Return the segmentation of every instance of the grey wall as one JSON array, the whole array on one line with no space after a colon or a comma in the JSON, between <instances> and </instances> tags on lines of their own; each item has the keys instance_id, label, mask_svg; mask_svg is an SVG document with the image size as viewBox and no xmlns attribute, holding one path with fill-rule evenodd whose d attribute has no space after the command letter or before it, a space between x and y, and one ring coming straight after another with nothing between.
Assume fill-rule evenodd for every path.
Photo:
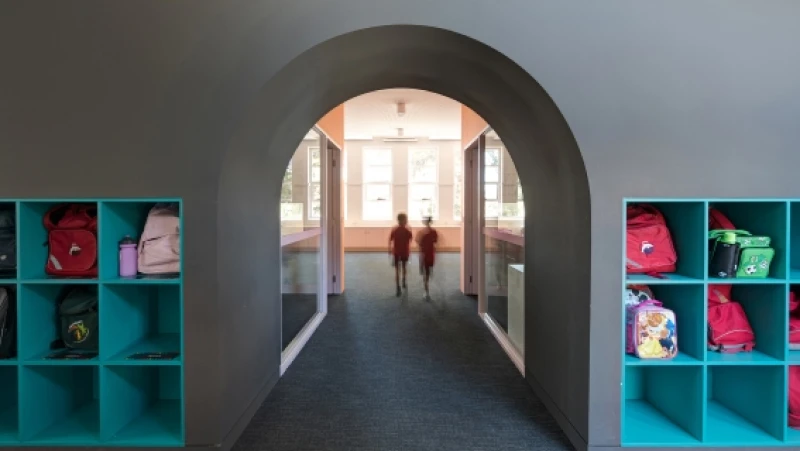
<instances>
[{"instance_id":1,"label":"grey wall","mask_svg":"<svg viewBox=\"0 0 800 451\"><path fill-rule=\"evenodd\" d=\"M796 197L800 106L800 59L795 59L800 5L791 0L751 1L674 0L670 2L521 0L471 1L382 0L144 1L136 2L1 0L0 19L0 197L111 196L183 196L186 230L187 437L191 444L221 443L261 389L268 389L277 376L280 348L278 265L277 201L282 172L301 137L326 110L356 93L393 84L436 89L471 106L493 123L516 161L525 191L531 237L548 235L548 246L529 246L525 260L535 268L525 282L532 314L526 324L528 353L529 381L541 387L580 437L598 446L619 444L619 414L621 247L621 199L626 196L767 196ZM427 25L454 31L483 42L514 61L541 84L569 125L569 131L542 91L490 50L452 36L409 34L405 43L381 33L373 40L339 40L335 54L303 53L329 39L358 29L391 24ZM577 154L573 134L583 157L591 193L591 211ZM356 87L360 69L377 76ZM547 258L560 262L551 270L540 269L538 263ZM394 72L373 65L395 59ZM749 174L732 183L732 174Z\"/></svg>"}]
</instances>

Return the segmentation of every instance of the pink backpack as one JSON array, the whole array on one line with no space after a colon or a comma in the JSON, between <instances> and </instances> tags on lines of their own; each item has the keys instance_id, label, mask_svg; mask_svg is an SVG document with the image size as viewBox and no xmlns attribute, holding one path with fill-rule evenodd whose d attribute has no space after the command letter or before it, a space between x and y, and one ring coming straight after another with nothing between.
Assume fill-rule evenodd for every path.
<instances>
[{"instance_id":1,"label":"pink backpack","mask_svg":"<svg viewBox=\"0 0 800 451\"><path fill-rule=\"evenodd\" d=\"M678 352L676 329L676 320L674 312L663 307L661 302L656 300L645 300L639 304L627 307L627 323L626 352L643 359L670 359L675 357Z\"/></svg>"},{"instance_id":2,"label":"pink backpack","mask_svg":"<svg viewBox=\"0 0 800 451\"><path fill-rule=\"evenodd\" d=\"M143 274L167 274L180 272L180 224L179 213L177 204L162 204L156 204L150 211L138 246L138 271Z\"/></svg>"}]
</instances>

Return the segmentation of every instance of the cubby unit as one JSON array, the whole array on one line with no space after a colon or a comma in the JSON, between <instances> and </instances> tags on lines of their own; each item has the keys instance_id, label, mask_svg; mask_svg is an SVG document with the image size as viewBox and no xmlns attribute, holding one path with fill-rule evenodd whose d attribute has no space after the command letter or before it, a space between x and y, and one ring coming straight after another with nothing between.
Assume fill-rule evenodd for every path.
<instances>
[{"instance_id":1,"label":"cubby unit","mask_svg":"<svg viewBox=\"0 0 800 451\"><path fill-rule=\"evenodd\" d=\"M16 269L13 273L0 273L0 286L14 291L17 338L17 356L0 360L0 446L29 446L46 448L91 446L112 447L175 447L184 445L183 351L183 278L178 274L120 277L120 242L126 235L138 244L149 212L157 203L176 203L181 208L181 199L0 199L0 211L13 209ZM96 252L82 244L80 235L65 242L78 241L76 252L88 250L95 256L96 276L60 277L47 275L45 268L50 256L45 216L54 206L78 203L96 211L96 241L89 235L89 246L96 242ZM59 307L66 294L73 289L88 290L88 306L62 325ZM72 326L83 335L66 335L72 343L94 330L97 346L93 342L90 350L65 349L61 340L64 326ZM2 256L3 224L0 220L0 260ZM147 354L138 359L130 359L131 354Z\"/></svg>"},{"instance_id":2,"label":"cubby unit","mask_svg":"<svg viewBox=\"0 0 800 451\"><path fill-rule=\"evenodd\" d=\"M17 442L18 438L18 367L8 365L6 366L0 366L0 446Z\"/></svg>"},{"instance_id":3,"label":"cubby unit","mask_svg":"<svg viewBox=\"0 0 800 451\"><path fill-rule=\"evenodd\" d=\"M788 321L788 311L786 305L787 292L785 285L753 284L755 285L732 285L731 300L741 303L755 335L755 348L750 352L744 352L729 354L709 350L707 354L709 365L781 365L785 358L787 347L788 327L776 327L776 325L785 325Z\"/></svg>"},{"instance_id":4,"label":"cubby unit","mask_svg":"<svg viewBox=\"0 0 800 451\"><path fill-rule=\"evenodd\" d=\"M19 296L18 308L19 312L19 360L27 364L62 365L93 365L98 363L97 355L90 356L90 358L77 360L56 360L47 358L60 350L52 346L57 340L61 339L61 326L58 312L59 302L65 295L69 289L78 286L71 284L66 285L45 283L23 284ZM97 285L83 285L90 291L97 291ZM98 306L101 313L102 306Z\"/></svg>"},{"instance_id":5,"label":"cubby unit","mask_svg":"<svg viewBox=\"0 0 800 451\"><path fill-rule=\"evenodd\" d=\"M623 389L624 397L622 424L622 442L624 446L688 446L701 444L703 432L703 368L699 366L630 366L625 369Z\"/></svg>"},{"instance_id":6,"label":"cubby unit","mask_svg":"<svg viewBox=\"0 0 800 451\"><path fill-rule=\"evenodd\" d=\"M22 440L39 445L61 446L76 445L96 445L100 438L99 392L99 366L66 365L24 366L21 372L20 391L20 431Z\"/></svg>"},{"instance_id":7,"label":"cubby unit","mask_svg":"<svg viewBox=\"0 0 800 451\"><path fill-rule=\"evenodd\" d=\"M800 447L800 430L788 428L788 377L790 365L800 365L800 350L790 350L790 315L789 300L791 291L800 292L800 200L764 199L625 199L625 205L650 204L663 213L676 249L678 262L676 274L629 275L623 262L624 286L647 284L656 299L675 312L679 355L671 360L642 360L630 355L624 355L622 367L623 377L621 436L623 447ZM755 236L768 236L775 252L767 278L737 277L722 279L709 274L711 244L708 239L711 207L728 217L738 230L745 230ZM741 304L755 335L755 348L750 352L722 353L708 349L709 291L719 285L731 285L730 300ZM629 244L627 239L622 255L624 262ZM625 319L624 301L621 313Z\"/></svg>"},{"instance_id":8,"label":"cubby unit","mask_svg":"<svg viewBox=\"0 0 800 451\"><path fill-rule=\"evenodd\" d=\"M702 282L706 273L705 255L704 246L706 245L707 235L704 230L707 219L706 207L704 202L690 201L656 201L642 200L628 203L627 205L648 204L656 208L663 214L670 232L677 257L676 269L675 273L661 273L656 277L646 274L627 274L626 279L627 283L650 284L677 283L689 283ZM643 246L642 242L636 246Z\"/></svg>"},{"instance_id":9,"label":"cubby unit","mask_svg":"<svg viewBox=\"0 0 800 451\"><path fill-rule=\"evenodd\" d=\"M708 369L706 442L719 446L745 446L774 445L784 443L784 435L787 420L785 366L732 366L714 366Z\"/></svg>"},{"instance_id":10,"label":"cubby unit","mask_svg":"<svg viewBox=\"0 0 800 451\"><path fill-rule=\"evenodd\" d=\"M143 285L123 284L104 284L102 289L101 336L102 345L101 357L104 361L139 365L144 364L156 364L161 365L180 364L180 355L171 360L130 360L131 355L142 353L170 352L179 354L181 350L181 309L180 288L175 285Z\"/></svg>"},{"instance_id":11,"label":"cubby unit","mask_svg":"<svg viewBox=\"0 0 800 451\"><path fill-rule=\"evenodd\" d=\"M783 282L788 278L789 254L789 220L788 203L784 201L717 201L709 203L709 207L720 211L735 225L738 230L745 230L755 236L768 236L771 240L770 246L774 249L775 253L769 268L769 276L765 279L720 279L709 275L709 282L714 283L770 283Z\"/></svg>"},{"instance_id":12,"label":"cubby unit","mask_svg":"<svg viewBox=\"0 0 800 451\"><path fill-rule=\"evenodd\" d=\"M100 219L100 254L106 256L118 256L120 241L128 237L138 242L144 228L148 214L155 205L155 201L142 201L117 200L101 202L99 215ZM120 277L120 258L105 258L101 260L100 271L100 278L105 281L113 281L117 283L148 283L152 282L166 284L175 284L179 282L178 276L174 274L158 276L139 275L135 277L127 278Z\"/></svg>"},{"instance_id":13,"label":"cubby unit","mask_svg":"<svg viewBox=\"0 0 800 451\"><path fill-rule=\"evenodd\" d=\"M181 371L179 367L171 366L122 366L110 365L105 367L102 410L104 440L115 445L140 445L144 444L168 446L182 443L183 422L181 404L182 394Z\"/></svg>"},{"instance_id":14,"label":"cubby unit","mask_svg":"<svg viewBox=\"0 0 800 451\"><path fill-rule=\"evenodd\" d=\"M95 201L75 200L59 200L57 201L23 201L19 203L18 231L19 249L19 278L28 281L46 283L84 283L88 280L96 280L95 276L77 277L59 277L51 276L46 273L45 268L49 258L48 245L48 232L44 224L44 219L49 210L56 206L69 203L82 204L96 210L99 203ZM88 252L94 254L99 262L101 256L97 249L83 249L75 252ZM97 247L97 242L92 245Z\"/></svg>"}]
</instances>

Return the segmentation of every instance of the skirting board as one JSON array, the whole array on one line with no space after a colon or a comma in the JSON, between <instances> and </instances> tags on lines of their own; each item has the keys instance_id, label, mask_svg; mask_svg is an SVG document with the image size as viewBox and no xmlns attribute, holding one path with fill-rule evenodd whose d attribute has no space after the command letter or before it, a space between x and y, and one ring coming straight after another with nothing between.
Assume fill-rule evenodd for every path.
<instances>
[{"instance_id":1,"label":"skirting board","mask_svg":"<svg viewBox=\"0 0 800 451\"><path fill-rule=\"evenodd\" d=\"M526 374L525 379L536 395L542 402L561 428L574 448L578 451L610 451L610 448L589 448L587 442L575 428L569 420L557 406L536 379L531 374Z\"/></svg>"}]
</instances>

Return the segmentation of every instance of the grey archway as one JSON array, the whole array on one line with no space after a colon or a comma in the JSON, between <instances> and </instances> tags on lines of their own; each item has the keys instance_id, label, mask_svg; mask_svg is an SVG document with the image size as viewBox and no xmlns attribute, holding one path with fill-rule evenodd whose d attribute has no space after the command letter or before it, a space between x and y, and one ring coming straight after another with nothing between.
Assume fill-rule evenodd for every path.
<instances>
[{"instance_id":1,"label":"grey archway","mask_svg":"<svg viewBox=\"0 0 800 451\"><path fill-rule=\"evenodd\" d=\"M548 404L568 413L577 430L586 430L588 421L590 249L590 201L588 181L581 154L564 118L542 87L527 72L501 53L471 38L445 30L418 26L388 26L366 29L339 36L306 51L269 80L253 101L234 135L222 164L218 197L218 291L228 296L253 297L253 289L265 303L257 308L233 312L230 321L250 323L254 314L271 317L262 337L229 337L229 346L253 347L254 338L276 368L280 361L280 305L279 254L279 192L284 170L296 147L309 128L330 109L355 96L375 90L398 87L423 89L445 95L466 104L487 120L503 138L518 168L526 202L526 378ZM239 261L252 262L253 273L241 273Z\"/></svg>"}]
</instances>

